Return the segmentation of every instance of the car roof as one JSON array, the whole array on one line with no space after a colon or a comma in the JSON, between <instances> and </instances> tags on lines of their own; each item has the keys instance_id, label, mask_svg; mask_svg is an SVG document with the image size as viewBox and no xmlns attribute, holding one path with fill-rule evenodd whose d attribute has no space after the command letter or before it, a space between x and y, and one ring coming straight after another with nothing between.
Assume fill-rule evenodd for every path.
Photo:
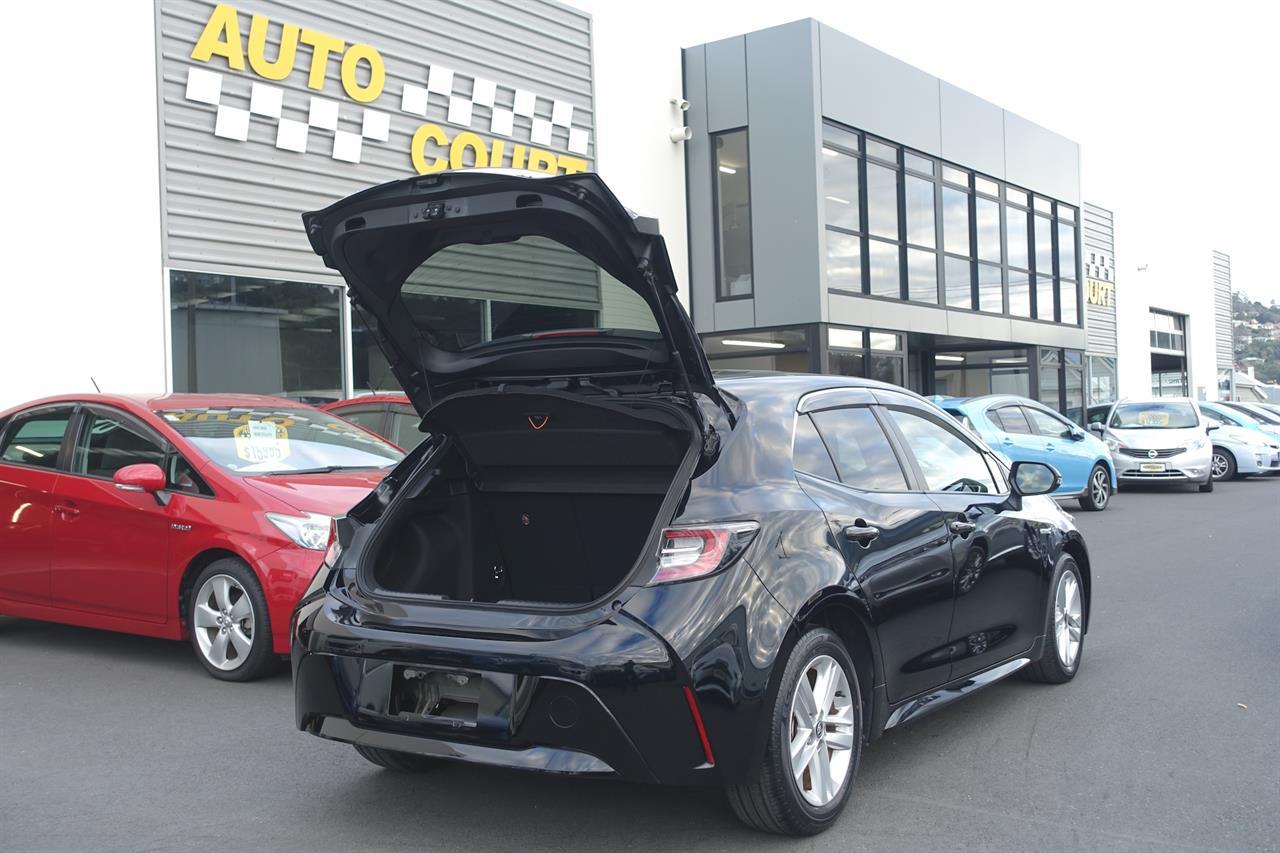
<instances>
[{"instance_id":1,"label":"car roof","mask_svg":"<svg viewBox=\"0 0 1280 853\"><path fill-rule=\"evenodd\" d=\"M225 393L174 393L162 394L132 393L116 394L87 393L55 395L26 402L13 407L9 411L19 411L36 406L61 403L96 403L128 409L140 408L152 411L171 409L210 408L314 408L307 404L284 398L265 395Z\"/></svg>"},{"instance_id":2,"label":"car roof","mask_svg":"<svg viewBox=\"0 0 1280 853\"><path fill-rule=\"evenodd\" d=\"M968 398L956 397L940 399L937 404L944 409L950 406L956 408L988 408L994 405L1010 403L1021 405L1027 405L1046 410L1053 411L1038 401L1020 395L1006 394L989 394Z\"/></svg>"},{"instance_id":3,"label":"car roof","mask_svg":"<svg viewBox=\"0 0 1280 853\"><path fill-rule=\"evenodd\" d=\"M926 403L931 402L918 394L900 386L865 378L826 374L726 370L715 372L716 385L728 393L740 398L773 397L784 396L798 398L816 391L844 388L892 391Z\"/></svg>"}]
</instances>

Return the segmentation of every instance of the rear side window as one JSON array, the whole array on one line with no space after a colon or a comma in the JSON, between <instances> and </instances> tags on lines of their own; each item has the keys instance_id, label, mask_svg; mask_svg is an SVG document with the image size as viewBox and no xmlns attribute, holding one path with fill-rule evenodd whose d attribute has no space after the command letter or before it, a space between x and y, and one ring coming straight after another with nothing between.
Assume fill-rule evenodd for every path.
<instances>
[{"instance_id":1,"label":"rear side window","mask_svg":"<svg viewBox=\"0 0 1280 853\"><path fill-rule=\"evenodd\" d=\"M419 430L420 419L416 413L406 413L393 409L391 413L390 431L389 440L406 450L411 450L426 438L428 434Z\"/></svg>"},{"instance_id":2,"label":"rear side window","mask_svg":"<svg viewBox=\"0 0 1280 853\"><path fill-rule=\"evenodd\" d=\"M885 433L869 408L832 409L814 413L813 417L822 438L831 453L842 482L857 488L873 491L907 491L907 482L902 469Z\"/></svg>"},{"instance_id":3,"label":"rear side window","mask_svg":"<svg viewBox=\"0 0 1280 853\"><path fill-rule=\"evenodd\" d=\"M916 459L924 477L927 490L937 492L963 492L996 493L997 486L981 452L964 440L961 436L939 422L908 411L891 409L890 414Z\"/></svg>"},{"instance_id":4,"label":"rear side window","mask_svg":"<svg viewBox=\"0 0 1280 853\"><path fill-rule=\"evenodd\" d=\"M1012 405L1002 407L988 412L988 417L997 428L1007 433L1020 434L1032 434L1032 430L1020 406Z\"/></svg>"},{"instance_id":5,"label":"rear side window","mask_svg":"<svg viewBox=\"0 0 1280 853\"><path fill-rule=\"evenodd\" d=\"M839 480L834 464L814 424L808 415L798 415L796 423L793 456L793 462L796 470L834 481Z\"/></svg>"},{"instance_id":6,"label":"rear side window","mask_svg":"<svg viewBox=\"0 0 1280 853\"><path fill-rule=\"evenodd\" d=\"M343 409L335 411L333 413L371 432L381 435L384 411L380 406L376 408L353 409Z\"/></svg>"},{"instance_id":7,"label":"rear side window","mask_svg":"<svg viewBox=\"0 0 1280 853\"><path fill-rule=\"evenodd\" d=\"M50 469L56 469L60 448L73 410L69 409L47 410L27 416L16 416L5 438L3 447L0 451L0 461Z\"/></svg>"}]
</instances>

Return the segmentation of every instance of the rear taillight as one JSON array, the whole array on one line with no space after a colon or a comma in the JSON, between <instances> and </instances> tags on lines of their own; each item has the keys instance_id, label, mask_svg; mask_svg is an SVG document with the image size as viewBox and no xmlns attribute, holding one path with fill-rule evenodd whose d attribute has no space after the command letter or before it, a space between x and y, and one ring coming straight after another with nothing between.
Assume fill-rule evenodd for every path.
<instances>
[{"instance_id":1,"label":"rear taillight","mask_svg":"<svg viewBox=\"0 0 1280 853\"><path fill-rule=\"evenodd\" d=\"M335 567L342 550L338 537L336 519L331 519L327 545L322 565L330 569Z\"/></svg>"},{"instance_id":2,"label":"rear taillight","mask_svg":"<svg viewBox=\"0 0 1280 853\"><path fill-rule=\"evenodd\" d=\"M708 575L732 563L745 549L759 529L757 522L734 522L725 524L668 528L663 531L659 555L659 568L649 584L658 584L692 579Z\"/></svg>"}]
</instances>

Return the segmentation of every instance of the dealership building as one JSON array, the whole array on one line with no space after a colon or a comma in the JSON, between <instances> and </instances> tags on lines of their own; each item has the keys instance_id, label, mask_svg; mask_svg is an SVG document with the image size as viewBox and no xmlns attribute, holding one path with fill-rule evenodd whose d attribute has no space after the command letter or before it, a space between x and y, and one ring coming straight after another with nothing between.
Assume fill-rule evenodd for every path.
<instances>
[{"instance_id":1,"label":"dealership building","mask_svg":"<svg viewBox=\"0 0 1280 853\"><path fill-rule=\"evenodd\" d=\"M1229 258L1206 259L1204 287L1134 282L1118 294L1114 216L1081 200L1081 149L1075 142L813 20L800 20L694 45L672 21L662 39L633 39L620 7L606 1L451 4L326 0L300 5L268 0L160 0L154 6L96 7L66 25L64 59L48 67L46 85L61 96L28 109L13 197L30 201L7 230L21 251L13 278L40 285L11 290L0 339L13 374L0 391L0 408L48 393L79 390L246 391L325 401L389 387L392 380L367 328L345 298L342 281L310 251L298 217L364 187L416 174L489 165L563 174L597 169L627 206L660 220L686 304L714 367L817 371L885 379L927 394L1017 393L1082 419L1086 406L1151 390L1214 397L1230 392L1230 322L1222 352L1222 287L1229 313ZM483 340L529 311L553 326L624 325L635 300L598 280L576 277L549 283L534 295L477 272L465 288L446 282L410 283L407 300L467 340ZM94 58L112 44L109 74Z\"/></svg>"}]
</instances>

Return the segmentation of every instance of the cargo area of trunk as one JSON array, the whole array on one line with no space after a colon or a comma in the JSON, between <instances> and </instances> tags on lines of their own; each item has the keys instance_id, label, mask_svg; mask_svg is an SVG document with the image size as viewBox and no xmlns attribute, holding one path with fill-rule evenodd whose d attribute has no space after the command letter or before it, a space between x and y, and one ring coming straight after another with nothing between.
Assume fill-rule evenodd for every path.
<instances>
[{"instance_id":1,"label":"cargo area of trunk","mask_svg":"<svg viewBox=\"0 0 1280 853\"><path fill-rule=\"evenodd\" d=\"M409 495L382 524L387 525L364 562L378 590L458 601L573 605L594 602L617 588L647 553L646 546L654 529L669 520L668 496L684 488L695 447L693 427L675 404L508 389L461 394L448 398L429 413L428 427L449 438L418 482L405 485Z\"/></svg>"}]
</instances>

